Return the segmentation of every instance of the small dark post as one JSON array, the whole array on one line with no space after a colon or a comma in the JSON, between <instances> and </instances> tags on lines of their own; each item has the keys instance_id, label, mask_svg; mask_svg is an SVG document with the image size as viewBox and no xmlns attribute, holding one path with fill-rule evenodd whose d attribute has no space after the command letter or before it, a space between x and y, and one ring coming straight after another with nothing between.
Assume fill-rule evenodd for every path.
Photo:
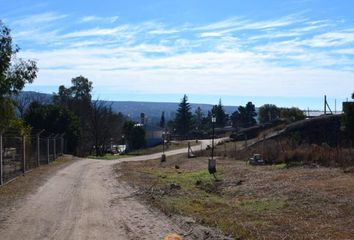
<instances>
[{"instance_id":1,"label":"small dark post","mask_svg":"<svg viewBox=\"0 0 354 240\"><path fill-rule=\"evenodd\" d=\"M26 152L26 148L25 150L26 146L26 138L24 134L22 137L22 146L23 144L22 149L23 147L22 152L22 172L25 173L26 169L26 156L25 158Z\"/></svg>"},{"instance_id":2,"label":"small dark post","mask_svg":"<svg viewBox=\"0 0 354 240\"><path fill-rule=\"evenodd\" d=\"M214 154L214 141L215 129L215 125L216 119L214 115L212 118L212 147L211 156L213 160Z\"/></svg>"},{"instance_id":3,"label":"small dark post","mask_svg":"<svg viewBox=\"0 0 354 240\"><path fill-rule=\"evenodd\" d=\"M165 154L165 133L164 131L162 135L163 137L163 154Z\"/></svg>"},{"instance_id":4,"label":"small dark post","mask_svg":"<svg viewBox=\"0 0 354 240\"><path fill-rule=\"evenodd\" d=\"M267 135L263 134L262 148L262 159L264 159L264 147L266 136Z\"/></svg>"},{"instance_id":5,"label":"small dark post","mask_svg":"<svg viewBox=\"0 0 354 240\"><path fill-rule=\"evenodd\" d=\"M163 152L161 158L161 162L165 162L166 161L165 148L165 131L162 132L163 147Z\"/></svg>"}]
</instances>

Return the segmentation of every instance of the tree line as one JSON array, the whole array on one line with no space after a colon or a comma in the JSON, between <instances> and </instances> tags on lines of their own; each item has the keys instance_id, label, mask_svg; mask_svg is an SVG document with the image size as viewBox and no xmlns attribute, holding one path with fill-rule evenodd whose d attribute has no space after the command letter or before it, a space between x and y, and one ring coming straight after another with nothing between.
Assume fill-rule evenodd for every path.
<instances>
[{"instance_id":1,"label":"tree line","mask_svg":"<svg viewBox=\"0 0 354 240\"><path fill-rule=\"evenodd\" d=\"M234 112L230 115L225 112L221 99L220 99L218 104L214 105L210 111L205 115L199 106L192 114L190 102L189 104L187 95L184 95L178 107L175 119L168 123L168 128L172 129L178 135L186 137L210 130L212 126L212 120L213 115L216 119L215 126L217 128L223 128L226 126L231 126L235 129L238 130L242 128L248 128L257 125L258 122L262 124L281 119L285 121L292 122L305 119L305 114L299 109L294 107L290 108L280 108L275 105L270 104L266 104L260 107L257 112L255 105L251 102L246 103L246 105L237 107ZM162 113L160 124L165 121L164 118L164 113Z\"/></svg>"}]
</instances>

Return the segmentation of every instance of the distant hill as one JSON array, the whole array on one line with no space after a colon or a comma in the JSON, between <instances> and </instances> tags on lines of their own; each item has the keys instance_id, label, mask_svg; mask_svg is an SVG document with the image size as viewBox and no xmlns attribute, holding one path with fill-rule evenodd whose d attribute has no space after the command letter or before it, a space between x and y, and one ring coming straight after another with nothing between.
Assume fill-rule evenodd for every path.
<instances>
[{"instance_id":1,"label":"distant hill","mask_svg":"<svg viewBox=\"0 0 354 240\"><path fill-rule=\"evenodd\" d=\"M113 111L117 112L121 112L131 118L135 120L139 120L140 113L145 113L147 119L155 122L160 119L162 111L164 111L166 120L173 119L178 108L179 103L159 102L146 102L124 101L107 101L107 104L111 104ZM211 109L213 105L209 104L197 104L191 103L192 110L193 114L194 112L199 106L205 114ZM225 112L230 114L236 110L236 106L225 106Z\"/></svg>"},{"instance_id":2,"label":"distant hill","mask_svg":"<svg viewBox=\"0 0 354 240\"><path fill-rule=\"evenodd\" d=\"M148 102L126 101L103 101L109 106L111 106L114 112L120 112L127 116L133 120L138 120L141 112L145 113L146 117L149 122L156 122L160 119L162 111L164 111L166 120L173 119L179 103L161 102ZM26 102L31 102L35 100L47 103L52 101L52 94L48 94L36 92L28 91L22 91L19 96L20 99L26 99ZM199 106L205 114L211 109L213 105L209 104L195 104L191 103L192 111L193 113ZM236 110L236 106L224 106L225 112L228 114L230 114Z\"/></svg>"},{"instance_id":3,"label":"distant hill","mask_svg":"<svg viewBox=\"0 0 354 240\"><path fill-rule=\"evenodd\" d=\"M34 101L38 101L44 103L51 103L53 95L51 94L37 92L31 91L21 91L19 95L14 97L14 99L20 99L20 100L28 103L28 104Z\"/></svg>"}]
</instances>

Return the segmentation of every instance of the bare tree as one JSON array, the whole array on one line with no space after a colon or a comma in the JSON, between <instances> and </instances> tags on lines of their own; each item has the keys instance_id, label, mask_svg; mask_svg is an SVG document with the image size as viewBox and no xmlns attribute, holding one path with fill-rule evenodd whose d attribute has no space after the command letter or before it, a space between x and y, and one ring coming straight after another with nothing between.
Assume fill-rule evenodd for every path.
<instances>
[{"instance_id":1,"label":"bare tree","mask_svg":"<svg viewBox=\"0 0 354 240\"><path fill-rule=\"evenodd\" d=\"M112 140L116 140L120 139L124 118L122 114L117 114L112 112L111 107L105 103L107 102L97 100L92 102L91 112L90 117L90 131L95 149L96 156L103 155L108 146Z\"/></svg>"}]
</instances>

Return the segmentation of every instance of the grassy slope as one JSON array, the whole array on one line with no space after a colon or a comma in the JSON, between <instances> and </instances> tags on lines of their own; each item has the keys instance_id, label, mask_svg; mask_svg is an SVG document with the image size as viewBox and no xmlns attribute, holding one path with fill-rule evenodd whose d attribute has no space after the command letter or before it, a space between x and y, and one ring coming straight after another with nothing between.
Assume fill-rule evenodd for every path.
<instances>
[{"instance_id":1,"label":"grassy slope","mask_svg":"<svg viewBox=\"0 0 354 240\"><path fill-rule=\"evenodd\" d=\"M194 217L200 222L209 225L215 226L225 232L231 234L236 238L247 239L281 239L285 238L298 239L306 239L310 238L319 239L354 239L354 224L352 220L354 215L354 176L343 174L339 169L317 168L294 168L288 169L281 166L263 166L255 167L247 165L243 162L227 159L218 159L218 165L217 182L207 171L207 157L202 157L188 160L180 156L168 157L166 165L160 165L158 160L143 162L127 162L119 165L121 178L139 189L143 198L167 213L177 213Z\"/></svg>"}]
</instances>

